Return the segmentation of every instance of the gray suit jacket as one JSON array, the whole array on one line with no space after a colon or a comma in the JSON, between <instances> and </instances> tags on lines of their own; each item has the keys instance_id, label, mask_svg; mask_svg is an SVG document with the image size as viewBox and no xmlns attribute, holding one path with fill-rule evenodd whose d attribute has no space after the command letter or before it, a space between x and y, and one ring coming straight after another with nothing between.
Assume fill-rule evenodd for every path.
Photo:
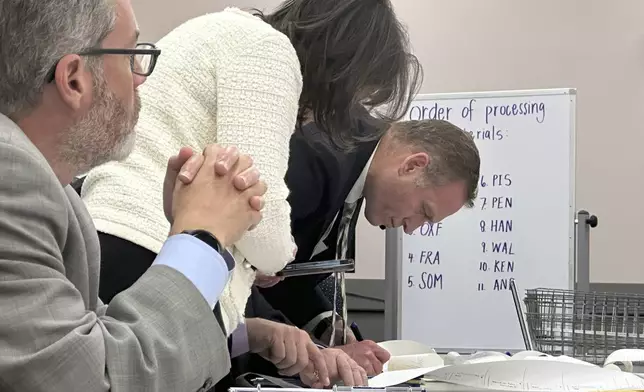
<instances>
[{"instance_id":1,"label":"gray suit jacket","mask_svg":"<svg viewBox=\"0 0 644 392\"><path fill-rule=\"evenodd\" d=\"M169 267L153 266L129 289L119 294L106 307L98 298L100 255L97 233L81 200L70 186L63 187L40 152L14 123L0 114L0 390L25 392L36 391L86 392L99 391L191 391L206 390L228 373L230 366L227 341L208 304L191 282L180 273Z\"/></svg>"}]
</instances>

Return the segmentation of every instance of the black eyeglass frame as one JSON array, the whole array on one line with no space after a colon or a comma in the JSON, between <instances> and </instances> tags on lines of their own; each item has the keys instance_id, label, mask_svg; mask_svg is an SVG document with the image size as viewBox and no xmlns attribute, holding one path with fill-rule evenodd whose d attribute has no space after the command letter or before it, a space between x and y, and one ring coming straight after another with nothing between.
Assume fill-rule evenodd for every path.
<instances>
[{"instance_id":1,"label":"black eyeglass frame","mask_svg":"<svg viewBox=\"0 0 644 392\"><path fill-rule=\"evenodd\" d=\"M137 47L145 45L151 47L150 49L132 48L133 49L121 48L95 48L86 50L76 53L77 55L84 56L117 55L127 55L131 57L130 64L132 73L145 77L150 76L154 69L158 58L161 53L161 50L151 43L137 43ZM149 69L146 73L138 72L134 69L134 55L151 55ZM55 63L50 71L47 81L50 83L55 79L55 72L58 62Z\"/></svg>"}]
</instances>

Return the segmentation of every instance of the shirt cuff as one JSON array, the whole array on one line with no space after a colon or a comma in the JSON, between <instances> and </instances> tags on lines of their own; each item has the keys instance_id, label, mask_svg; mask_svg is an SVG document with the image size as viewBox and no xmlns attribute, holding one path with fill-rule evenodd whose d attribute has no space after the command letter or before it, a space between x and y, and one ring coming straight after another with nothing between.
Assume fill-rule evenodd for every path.
<instances>
[{"instance_id":1,"label":"shirt cuff","mask_svg":"<svg viewBox=\"0 0 644 392\"><path fill-rule=\"evenodd\" d=\"M248 352L249 352L249 346L247 330L246 326L243 322L233 331L231 335L232 339L232 346L230 355L232 359Z\"/></svg>"},{"instance_id":2,"label":"shirt cuff","mask_svg":"<svg viewBox=\"0 0 644 392\"><path fill-rule=\"evenodd\" d=\"M230 274L226 263L221 254L204 242L188 234L179 234L168 237L152 265L164 265L172 268L181 273L195 285L213 310L229 278Z\"/></svg>"}]
</instances>

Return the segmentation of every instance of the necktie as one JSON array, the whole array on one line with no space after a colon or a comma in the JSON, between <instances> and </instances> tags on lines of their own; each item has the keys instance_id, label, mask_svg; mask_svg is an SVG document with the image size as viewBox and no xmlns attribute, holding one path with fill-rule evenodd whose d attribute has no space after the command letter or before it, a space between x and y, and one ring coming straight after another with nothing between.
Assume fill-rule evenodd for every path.
<instances>
[{"instance_id":1,"label":"necktie","mask_svg":"<svg viewBox=\"0 0 644 392\"><path fill-rule=\"evenodd\" d=\"M338 235L336 253L338 259L355 258L355 230L361 206L364 199L360 197L357 201L350 203L345 202L342 216L338 230Z\"/></svg>"},{"instance_id":2,"label":"necktie","mask_svg":"<svg viewBox=\"0 0 644 392\"><path fill-rule=\"evenodd\" d=\"M339 259L355 258L355 230L361 207L364 198L361 198L354 202L345 202L341 214L338 229L336 251L336 258ZM342 312L342 325L340 331L342 335L341 345L346 342L346 329L347 309L345 303L345 284L344 273L335 273L324 281L322 283L324 290L324 285L332 294L332 299L334 306L334 311L332 319L332 325L336 326L336 314L340 314L340 309ZM336 328L334 328L331 337L330 345L336 344Z\"/></svg>"}]
</instances>

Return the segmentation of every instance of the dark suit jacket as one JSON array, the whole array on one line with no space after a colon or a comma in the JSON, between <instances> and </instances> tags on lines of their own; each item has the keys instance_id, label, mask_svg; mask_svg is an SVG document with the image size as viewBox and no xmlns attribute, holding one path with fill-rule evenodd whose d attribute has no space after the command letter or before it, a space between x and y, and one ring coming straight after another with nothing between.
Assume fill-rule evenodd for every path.
<instances>
[{"instance_id":1,"label":"dark suit jacket","mask_svg":"<svg viewBox=\"0 0 644 392\"><path fill-rule=\"evenodd\" d=\"M326 134L319 130L315 124L308 124L295 132L290 141L290 156L286 182L290 190L289 201L291 206L292 232L299 250L295 262L309 261L316 245L337 214L342 209L345 200L375 149L378 140L361 143L350 152L341 151L331 144ZM281 311L298 327L302 327L319 314L332 309L332 304L321 291L317 285L329 275L314 275L289 278L273 287L260 290L272 306ZM325 242L327 249L312 260L322 260L335 259L336 255L337 227L340 219L337 219ZM360 123L356 133L373 134L375 125Z\"/></svg>"}]
</instances>

